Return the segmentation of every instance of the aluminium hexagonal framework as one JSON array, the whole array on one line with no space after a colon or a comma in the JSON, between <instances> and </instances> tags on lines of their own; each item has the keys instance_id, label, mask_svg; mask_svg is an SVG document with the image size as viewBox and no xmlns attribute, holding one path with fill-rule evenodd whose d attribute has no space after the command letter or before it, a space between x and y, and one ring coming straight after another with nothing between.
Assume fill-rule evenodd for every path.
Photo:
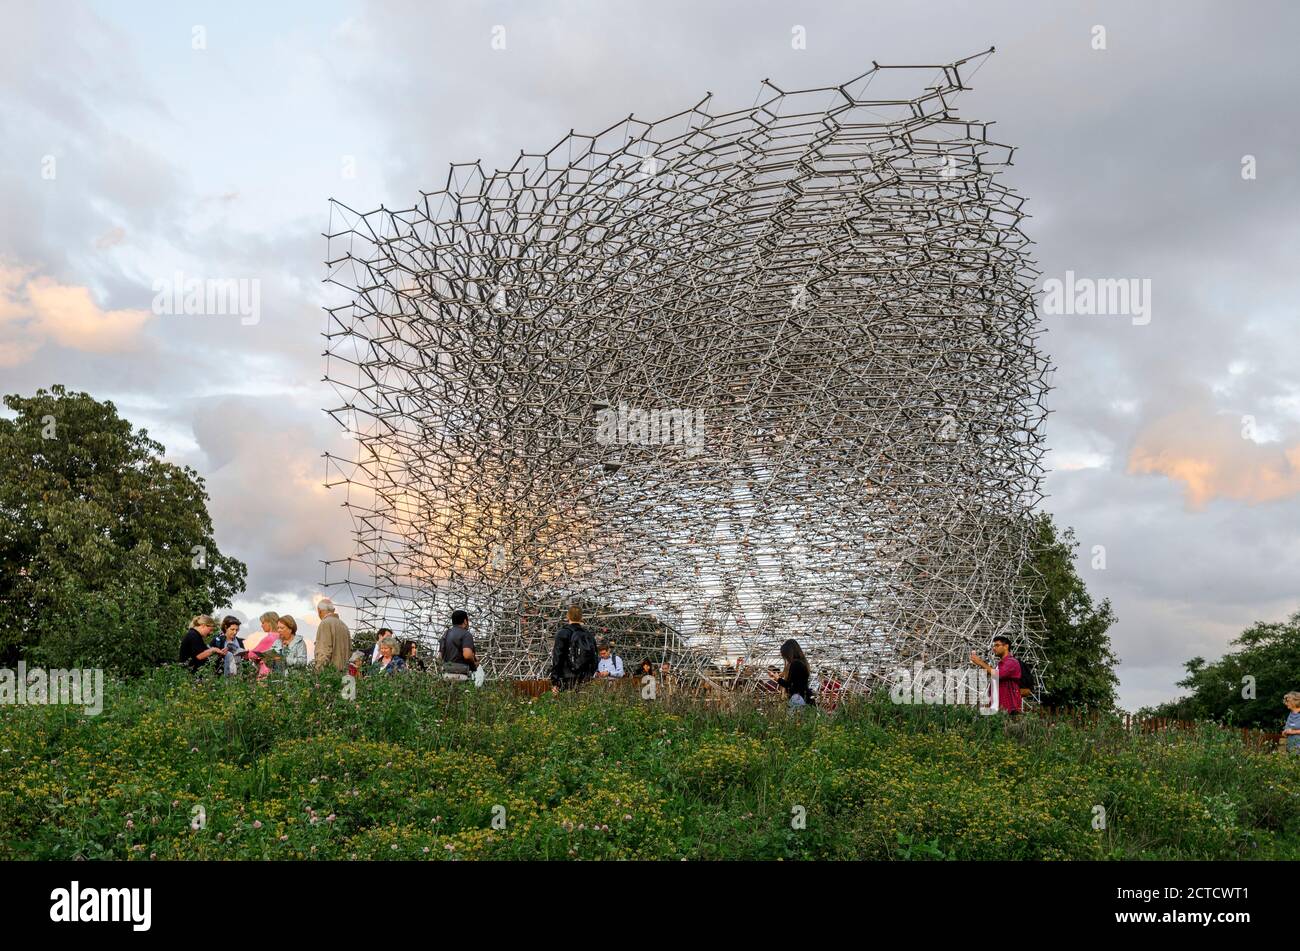
<instances>
[{"instance_id":1,"label":"aluminium hexagonal framework","mask_svg":"<svg viewBox=\"0 0 1300 951\"><path fill-rule=\"evenodd\" d=\"M965 70L988 53L945 66L874 68L843 85L787 93L766 82L753 108L713 113L709 99L657 123L628 118L595 135L573 135L490 176L477 164L452 165L447 185L406 210L361 213L332 202L327 279L346 293L327 313L326 374L342 401L328 411L357 439L354 460L327 457L328 484L344 486L356 533L353 556L327 566L327 584L347 584L365 625L387 624L412 636L437 634L454 606L470 610L493 676L541 676L562 606L576 601L620 632L639 622L639 649L667 653L691 671L740 655L763 663L787 636L799 638L816 668L867 682L901 665L963 666L970 648L1008 631L1023 655L1037 653L1026 615L1027 516L1039 497L1047 362L1040 352L1021 200L998 179L1013 150L988 140L987 126L954 113Z\"/></svg>"}]
</instances>

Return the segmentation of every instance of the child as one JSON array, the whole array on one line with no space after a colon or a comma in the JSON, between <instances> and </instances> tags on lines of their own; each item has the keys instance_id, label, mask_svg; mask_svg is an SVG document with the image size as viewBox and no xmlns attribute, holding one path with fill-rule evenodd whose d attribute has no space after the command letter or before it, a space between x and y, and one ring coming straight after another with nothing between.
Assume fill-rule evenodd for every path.
<instances>
[{"instance_id":1,"label":"child","mask_svg":"<svg viewBox=\"0 0 1300 951\"><path fill-rule=\"evenodd\" d=\"M1291 754L1300 754L1300 691L1291 691L1284 696L1284 704L1290 711L1285 722L1283 734L1286 740L1287 752Z\"/></svg>"},{"instance_id":2,"label":"child","mask_svg":"<svg viewBox=\"0 0 1300 951\"><path fill-rule=\"evenodd\" d=\"M360 651L354 651L351 655L348 662L347 671L348 675L355 679L361 677L361 669L364 664L365 654Z\"/></svg>"}]
</instances>

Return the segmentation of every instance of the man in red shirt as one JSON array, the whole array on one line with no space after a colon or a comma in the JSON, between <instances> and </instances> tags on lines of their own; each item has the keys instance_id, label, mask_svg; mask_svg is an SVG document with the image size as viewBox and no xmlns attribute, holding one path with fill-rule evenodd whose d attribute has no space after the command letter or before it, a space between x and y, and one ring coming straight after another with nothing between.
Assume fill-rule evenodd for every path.
<instances>
[{"instance_id":1,"label":"man in red shirt","mask_svg":"<svg viewBox=\"0 0 1300 951\"><path fill-rule=\"evenodd\" d=\"M993 653L998 662L996 669L991 665L981 659L977 653L972 652L970 658L973 663L995 677L998 691L997 700L998 709L1014 716L1021 714L1022 700L1019 687L1022 674L1020 664L1010 653L1010 640L1001 634L993 639Z\"/></svg>"}]
</instances>

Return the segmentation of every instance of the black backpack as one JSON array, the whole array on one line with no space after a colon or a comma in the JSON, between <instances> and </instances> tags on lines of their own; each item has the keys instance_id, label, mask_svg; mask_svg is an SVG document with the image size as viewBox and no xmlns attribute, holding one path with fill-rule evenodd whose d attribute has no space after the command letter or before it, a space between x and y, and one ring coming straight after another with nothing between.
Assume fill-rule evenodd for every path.
<instances>
[{"instance_id":1,"label":"black backpack","mask_svg":"<svg viewBox=\"0 0 1300 951\"><path fill-rule=\"evenodd\" d=\"M1020 666L1021 671L1021 675L1018 686L1021 690L1029 690L1032 694L1036 689L1036 684L1034 671L1032 666L1026 659L1016 658Z\"/></svg>"},{"instance_id":2,"label":"black backpack","mask_svg":"<svg viewBox=\"0 0 1300 951\"><path fill-rule=\"evenodd\" d=\"M585 676L594 673L597 667L597 647L594 635L586 628L580 625L565 625L569 633L565 660L569 676Z\"/></svg>"}]
</instances>

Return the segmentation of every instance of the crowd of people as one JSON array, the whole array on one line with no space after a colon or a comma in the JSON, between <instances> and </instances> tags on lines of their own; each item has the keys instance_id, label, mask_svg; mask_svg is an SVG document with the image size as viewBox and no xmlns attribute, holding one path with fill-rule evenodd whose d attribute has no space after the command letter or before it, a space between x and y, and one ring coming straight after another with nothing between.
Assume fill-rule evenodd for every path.
<instances>
[{"instance_id":1,"label":"crowd of people","mask_svg":"<svg viewBox=\"0 0 1300 951\"><path fill-rule=\"evenodd\" d=\"M598 638L583 622L583 613L580 607L572 606L567 610L566 623L557 630L552 649L549 677L553 694L573 690L590 681L616 681L626 677L624 661L616 652L614 643ZM796 640L790 638L781 645L780 652L785 668L768 667L769 677L760 688L766 691L784 691L789 706L793 709L816 705L811 669L806 656ZM640 682L648 675L671 686L675 679L671 664L667 659L659 664L657 676L655 662L645 657L638 666L633 676Z\"/></svg>"},{"instance_id":2,"label":"crowd of people","mask_svg":"<svg viewBox=\"0 0 1300 951\"><path fill-rule=\"evenodd\" d=\"M331 667L355 677L371 674L391 674L412 670L425 671L431 668L419 654L419 643L413 639L397 640L390 628L380 628L370 654L352 649L352 635L329 598L317 603L318 624L313 658L293 616L272 611L260 615L261 633L250 639L241 635L242 620L233 616L225 616L219 626L209 614L194 617L180 644L179 661L195 673L211 669L219 676L241 676L255 672L259 678L296 668L320 670ZM452 624L442 636L439 653L440 671L445 680L483 680L466 611L453 611Z\"/></svg>"},{"instance_id":3,"label":"crowd of people","mask_svg":"<svg viewBox=\"0 0 1300 951\"><path fill-rule=\"evenodd\" d=\"M435 665L429 665L419 654L419 643L412 639L398 640L389 627L380 628L369 654L352 648L351 634L329 598L317 603L319 620L313 658L293 616L267 612L259 617L261 632L249 640L241 634L242 621L233 616L223 617L218 634L215 619L204 614L194 618L180 645L180 661L196 672L211 666L220 676L237 676L255 670L258 677L266 677L274 671L313 667L317 672L331 666L354 677L434 670L447 680L483 682L483 674L466 610L456 610L440 640ZM581 607L570 606L564 624L556 631L548 672L553 693L577 689L590 681L617 682L629 677L625 664L611 640L597 637L584 623ZM779 647L783 666L768 666L766 677L755 684L760 693L782 693L791 710L817 705L817 690L807 656L796 639L788 639ZM1024 697L1032 692L1026 682L1028 668L1010 654L1010 640L1000 635L992 641L996 666L971 653L971 662L997 677L998 709L1014 716L1021 712ZM649 676L668 686L676 682L671 662L642 659L631 676L639 682ZM821 684L833 696L838 694L839 682ZM736 662L736 687L742 677L743 659ZM1297 721L1294 738L1300 746L1300 725Z\"/></svg>"},{"instance_id":4,"label":"crowd of people","mask_svg":"<svg viewBox=\"0 0 1300 951\"><path fill-rule=\"evenodd\" d=\"M222 619L219 633L213 634L218 625L210 615L195 616L181 642L179 660L196 673L207 668L214 668L218 676L237 676L248 670L256 670L258 677L266 677L274 670L314 667L319 670L329 665L343 671L350 648L350 635L329 598L318 603L319 625L317 629L314 661L310 655L306 641L298 631L298 623L292 615L267 612L260 616L260 633L250 638L241 635L242 622L237 617L227 616Z\"/></svg>"},{"instance_id":5,"label":"crowd of people","mask_svg":"<svg viewBox=\"0 0 1300 951\"><path fill-rule=\"evenodd\" d=\"M269 676L273 671L312 667L319 672L329 665L354 677L435 670L446 680L483 682L483 673L467 612L457 609L440 640L435 665L425 662L414 639L397 640L390 628L380 628L370 654L352 650L351 635L329 598L317 603L319 623L313 658L293 616L267 612L261 615L259 635L247 640L241 633L242 622L234 616L224 616L219 627L210 615L195 616L180 644L180 661L195 672L213 668L219 676L239 676L255 670L258 678ZM597 637L584 623L581 607L571 606L553 642L549 674L552 692L572 691L589 682L620 682L629 675L612 641ZM1010 639L999 634L992 642L993 663L972 652L969 661L995 678L998 711L1017 717L1034 688L1032 667L1013 656ZM789 638L779 648L784 667L768 666L766 678L758 681L757 691L783 694L792 711L817 704L811 666L798 641ZM1300 692L1288 692L1283 700L1288 712L1283 732L1288 752L1300 754ZM676 679L670 662L643 659L630 676L639 682L649 676L669 686ZM835 697L840 687L838 681L823 682L821 688ZM742 676L743 659L736 662L736 685Z\"/></svg>"},{"instance_id":6,"label":"crowd of people","mask_svg":"<svg viewBox=\"0 0 1300 951\"><path fill-rule=\"evenodd\" d=\"M179 660L195 673L211 669L219 676L269 676L272 672L312 668L319 671L331 666L354 677L434 670L447 680L483 682L483 674L467 611L454 610L449 628L441 636L435 663L427 663L419 654L419 643L412 639L398 640L389 627L380 628L370 653L352 649L351 635L329 598L317 603L319 621L313 658L293 616L270 611L259 616L261 631L253 638L244 637L240 618L224 616L219 626L210 615L195 616L181 641ZM596 637L584 623L581 609L575 605L568 610L566 623L556 631L549 674L553 692L574 690L590 681L617 682L654 676L656 682L671 685L677 681L670 661L644 658L630 674L611 640ZM783 691L791 708L816 705L809 662L796 640L790 639L780 647L785 668L770 667L763 691Z\"/></svg>"},{"instance_id":7,"label":"crowd of people","mask_svg":"<svg viewBox=\"0 0 1300 951\"><path fill-rule=\"evenodd\" d=\"M397 640L389 627L380 628L370 654L352 650L351 634L329 598L317 603L318 625L313 658L293 616L270 611L259 616L260 632L247 640L241 633L242 622L234 616L224 616L219 627L210 615L195 616L181 641L179 660L195 672L213 668L219 676L240 676L253 671L261 679L276 671L313 667L318 672L329 666L355 677L435 670L419 654L419 645L414 639ZM619 682L627 676L624 662L609 639L599 639L583 622L582 608L571 606L553 641L549 678L552 692L571 691L591 681ZM1022 713L1024 700L1033 693L1032 668L1012 655L1010 640L1001 634L992 640L993 664L972 651L969 661L995 678L998 710L1014 717ZM768 666L766 679L758 681L759 692L782 692L791 710L817 705L811 667L798 641L789 638L779 648L784 667ZM445 680L483 682L483 673L467 612L457 609L440 641L435 668ZM1300 754L1300 692L1288 692L1283 700L1288 712L1283 732L1288 752ZM648 676L670 685L675 678L669 660L656 664L645 657L631 675L639 682ZM821 684L833 695L838 693L838 681ZM744 660L736 661L736 682L740 679Z\"/></svg>"},{"instance_id":8,"label":"crowd of people","mask_svg":"<svg viewBox=\"0 0 1300 951\"><path fill-rule=\"evenodd\" d=\"M414 639L397 640L390 628L380 627L369 654L352 648L351 634L328 598L317 603L319 620L313 658L293 616L269 611L259 617L261 632L251 639L241 635L242 622L234 616L223 617L218 634L215 619L205 614L194 618L180 645L180 661L196 672L212 667L219 676L238 676L255 671L259 678L296 668L321 670L331 666L354 677L434 670L447 680L483 682L483 674L467 612L457 609L440 640L435 664L426 663ZM577 689L590 681L619 683L630 675L613 642L597 637L583 622L583 612L576 604L568 609L565 622L554 636L549 671L551 690L556 693ZM759 693L781 693L791 710L816 706L818 692L807 657L797 640L788 639L779 647L783 666L768 666L766 677L755 684ZM1009 641L1001 636L994 641L1000 708L1014 714L1021 710L1020 665L1009 653ZM630 677L641 683L648 676L670 688L677 680L670 661L643 658ZM995 669L972 653L971 661L993 673ZM833 696L838 694L838 681L821 684ZM739 686L744 659L737 660L735 686Z\"/></svg>"}]
</instances>

